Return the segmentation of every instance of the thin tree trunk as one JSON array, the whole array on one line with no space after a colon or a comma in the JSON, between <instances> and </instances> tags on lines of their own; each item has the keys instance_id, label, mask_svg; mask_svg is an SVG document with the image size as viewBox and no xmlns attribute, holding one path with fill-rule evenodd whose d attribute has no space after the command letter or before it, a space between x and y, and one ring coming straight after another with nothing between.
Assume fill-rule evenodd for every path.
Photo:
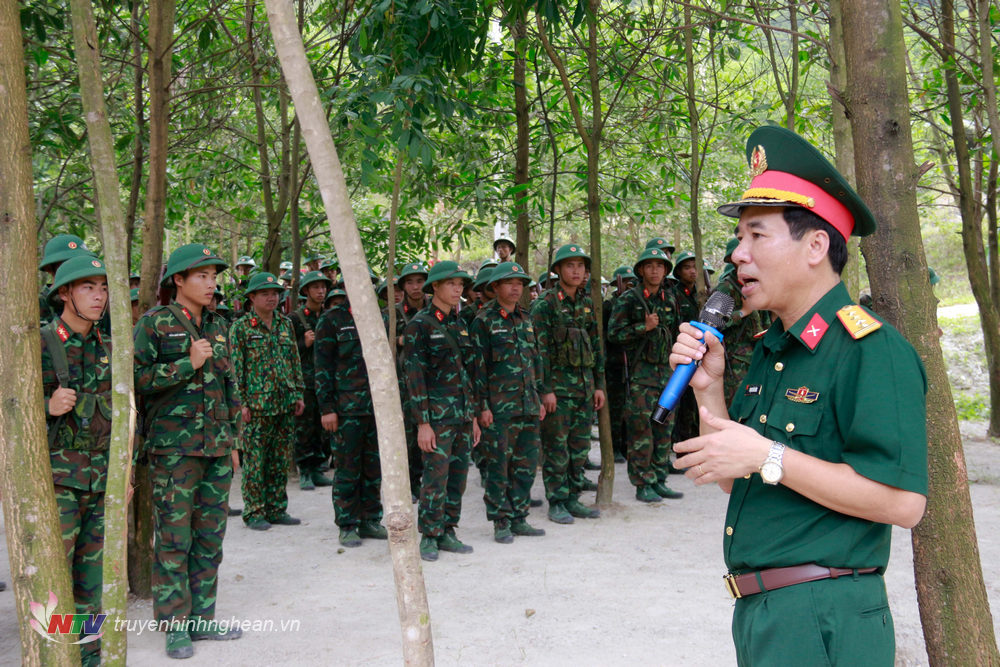
<instances>
[{"instance_id":1,"label":"thin tree trunk","mask_svg":"<svg viewBox=\"0 0 1000 667\"><path fill-rule=\"evenodd\" d=\"M528 267L530 244L530 234L527 185L529 181L528 175L530 142L529 125L529 110L526 88L526 10L523 5L518 5L516 16L511 17L511 34L514 44L514 66L513 70L514 106L516 125L516 143L514 181L515 190L513 208L516 219L515 246L516 250L515 257L522 267ZM530 302L530 295L526 289L522 299L524 306Z\"/></svg>"},{"instance_id":2,"label":"thin tree trunk","mask_svg":"<svg viewBox=\"0 0 1000 667\"><path fill-rule=\"evenodd\" d=\"M144 146L143 142L145 121L143 107L143 71L142 64L143 42L141 38L141 23L140 18L143 6L142 2L136 1L132 8L130 27L133 49L133 103L135 126L134 130L132 174L126 218L128 265L131 271L131 253L138 207L142 184L144 156Z\"/></svg>"},{"instance_id":3,"label":"thin tree trunk","mask_svg":"<svg viewBox=\"0 0 1000 667\"><path fill-rule=\"evenodd\" d=\"M700 187L701 159L699 128L700 119L696 101L695 65L693 51L692 11L689 5L684 5L684 45L686 72L686 81L685 85L690 133L689 149L690 153L689 171L690 175L689 192L689 203L690 221L695 255L696 273L696 290L698 302L702 305L707 299L707 286L703 264L702 233L700 228L699 207L698 203Z\"/></svg>"},{"instance_id":4,"label":"thin tree trunk","mask_svg":"<svg viewBox=\"0 0 1000 667\"><path fill-rule=\"evenodd\" d=\"M539 107L541 110L544 124L552 149L553 156L552 165L552 181L549 199L549 214L547 260L544 269L544 275L548 275L554 252L554 232L556 212L556 202L558 181L559 157L558 147L544 98L536 58L534 65ZM531 268L524 264L524 268L530 272Z\"/></svg>"},{"instance_id":5,"label":"thin tree trunk","mask_svg":"<svg viewBox=\"0 0 1000 667\"><path fill-rule=\"evenodd\" d=\"M113 141L105 105L96 25L90 0L71 0L74 46L79 74L81 95L98 203L97 215L100 222L108 277L112 337L114 344L111 357L112 387L112 423L105 498L103 561L102 610L111 622L105 623L101 649L103 665L126 665L127 634L115 621L127 618L126 548L127 544L127 489L131 472L132 446L135 424L132 362L133 358L132 330L127 267L126 226L121 204Z\"/></svg>"},{"instance_id":6,"label":"thin tree trunk","mask_svg":"<svg viewBox=\"0 0 1000 667\"><path fill-rule=\"evenodd\" d=\"M36 273L36 228L31 147L29 138L25 73L19 3L14 0L0 1L0 153L6 158L0 161L0 264L6 268L0 275L0 321L4 322L4 342L0 349L0 492L21 643L21 660L24 665L79 664L80 654L78 646L44 639L29 627L29 602L47 604L52 593L59 599L58 613L74 612L71 582L60 531L42 407L44 402L41 382Z\"/></svg>"},{"instance_id":7,"label":"thin tree trunk","mask_svg":"<svg viewBox=\"0 0 1000 667\"><path fill-rule=\"evenodd\" d=\"M843 3L844 34L848 78L847 105L851 116L859 190L880 222L880 230L863 242L877 312L895 325L914 346L925 364L929 387L927 399L929 491L926 515L912 533L917 596L930 665L996 664L1000 662L979 559L961 437L937 332L936 303L929 287L916 200L917 169L914 163L904 61L904 46L899 3L892 0L868 0Z\"/></svg>"},{"instance_id":8,"label":"thin tree trunk","mask_svg":"<svg viewBox=\"0 0 1000 667\"><path fill-rule=\"evenodd\" d=\"M378 433L382 475L382 490L402 633L404 663L411 665L433 665L433 652L430 618L419 556L414 512L411 503L402 412L393 357L369 277L367 263L336 149L296 24L293 6L283 0L265 0L275 46L291 93L324 204L359 333L368 373Z\"/></svg>"},{"instance_id":9,"label":"thin tree trunk","mask_svg":"<svg viewBox=\"0 0 1000 667\"><path fill-rule=\"evenodd\" d=\"M405 152L397 148L397 159L394 174L391 199L386 282L388 290L387 295L388 329L390 340L390 347L394 364L397 359L396 328L395 287L395 277L396 253L399 203L405 156Z\"/></svg>"}]
</instances>

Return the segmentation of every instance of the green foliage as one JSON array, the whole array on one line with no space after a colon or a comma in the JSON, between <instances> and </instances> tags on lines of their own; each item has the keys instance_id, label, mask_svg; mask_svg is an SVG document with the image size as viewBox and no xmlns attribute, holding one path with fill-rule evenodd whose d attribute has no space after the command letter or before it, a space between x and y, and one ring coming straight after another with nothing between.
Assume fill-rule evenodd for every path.
<instances>
[{"instance_id":1,"label":"green foliage","mask_svg":"<svg viewBox=\"0 0 1000 667\"><path fill-rule=\"evenodd\" d=\"M968 421L980 421L988 419L989 413L989 402L988 397L978 393L973 394L959 393L955 393L955 405L959 420Z\"/></svg>"}]
</instances>

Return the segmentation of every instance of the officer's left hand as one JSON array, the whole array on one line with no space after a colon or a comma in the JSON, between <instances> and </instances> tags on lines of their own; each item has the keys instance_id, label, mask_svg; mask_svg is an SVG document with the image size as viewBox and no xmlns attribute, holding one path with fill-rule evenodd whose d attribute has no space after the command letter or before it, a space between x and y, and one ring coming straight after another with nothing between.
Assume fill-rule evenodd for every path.
<instances>
[{"instance_id":1,"label":"officer's left hand","mask_svg":"<svg viewBox=\"0 0 1000 667\"><path fill-rule=\"evenodd\" d=\"M294 408L294 416L301 416L304 411L305 406L304 404L304 400L300 399L296 401Z\"/></svg>"},{"instance_id":2,"label":"officer's left hand","mask_svg":"<svg viewBox=\"0 0 1000 667\"><path fill-rule=\"evenodd\" d=\"M599 389L594 391L594 406L595 410L599 410L605 405L606 397L604 391Z\"/></svg>"},{"instance_id":3,"label":"officer's left hand","mask_svg":"<svg viewBox=\"0 0 1000 667\"><path fill-rule=\"evenodd\" d=\"M700 413L701 422L717 430L712 433L674 444L675 453L685 454L676 460L675 466L686 470L685 475L699 485L735 479L757 471L767 457L772 442L749 427L728 419L717 417L702 406Z\"/></svg>"},{"instance_id":4,"label":"officer's left hand","mask_svg":"<svg viewBox=\"0 0 1000 667\"><path fill-rule=\"evenodd\" d=\"M546 415L546 410L544 404L540 404L539 415L539 420L541 421L545 419Z\"/></svg>"},{"instance_id":5,"label":"officer's left hand","mask_svg":"<svg viewBox=\"0 0 1000 667\"><path fill-rule=\"evenodd\" d=\"M476 420L473 420L473 442L472 446L475 447L479 444L481 437L481 431L478 424Z\"/></svg>"},{"instance_id":6,"label":"officer's left hand","mask_svg":"<svg viewBox=\"0 0 1000 667\"><path fill-rule=\"evenodd\" d=\"M479 418L479 423L481 428L489 428L492 424L494 420L493 415L491 410L487 409L481 412Z\"/></svg>"}]
</instances>

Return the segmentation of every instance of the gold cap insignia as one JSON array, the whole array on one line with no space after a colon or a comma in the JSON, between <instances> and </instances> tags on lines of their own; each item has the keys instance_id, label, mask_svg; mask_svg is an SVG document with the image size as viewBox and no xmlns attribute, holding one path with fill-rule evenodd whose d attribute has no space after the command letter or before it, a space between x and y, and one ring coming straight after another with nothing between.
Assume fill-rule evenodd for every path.
<instances>
[{"instance_id":1,"label":"gold cap insignia","mask_svg":"<svg viewBox=\"0 0 1000 667\"><path fill-rule=\"evenodd\" d=\"M203 254L206 255L210 255L211 253L209 249L205 248L203 250Z\"/></svg>"},{"instance_id":2,"label":"gold cap insignia","mask_svg":"<svg viewBox=\"0 0 1000 667\"><path fill-rule=\"evenodd\" d=\"M752 154L750 164L752 177L758 176L766 171L768 167L767 163L766 152L762 145L757 145Z\"/></svg>"}]
</instances>

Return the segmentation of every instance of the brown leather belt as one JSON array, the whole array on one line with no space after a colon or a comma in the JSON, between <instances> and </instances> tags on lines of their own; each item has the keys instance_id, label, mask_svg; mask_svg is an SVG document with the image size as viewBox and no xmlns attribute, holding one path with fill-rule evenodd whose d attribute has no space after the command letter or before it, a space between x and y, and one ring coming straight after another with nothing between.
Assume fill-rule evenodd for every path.
<instances>
[{"instance_id":1,"label":"brown leather belt","mask_svg":"<svg viewBox=\"0 0 1000 667\"><path fill-rule=\"evenodd\" d=\"M813 564L769 569L737 575L729 574L725 575L724 579L727 590L734 599L738 599L765 591L773 590L801 583L857 574L869 574L877 572L877 567L858 569L825 567ZM759 583L763 582L763 589Z\"/></svg>"}]
</instances>

